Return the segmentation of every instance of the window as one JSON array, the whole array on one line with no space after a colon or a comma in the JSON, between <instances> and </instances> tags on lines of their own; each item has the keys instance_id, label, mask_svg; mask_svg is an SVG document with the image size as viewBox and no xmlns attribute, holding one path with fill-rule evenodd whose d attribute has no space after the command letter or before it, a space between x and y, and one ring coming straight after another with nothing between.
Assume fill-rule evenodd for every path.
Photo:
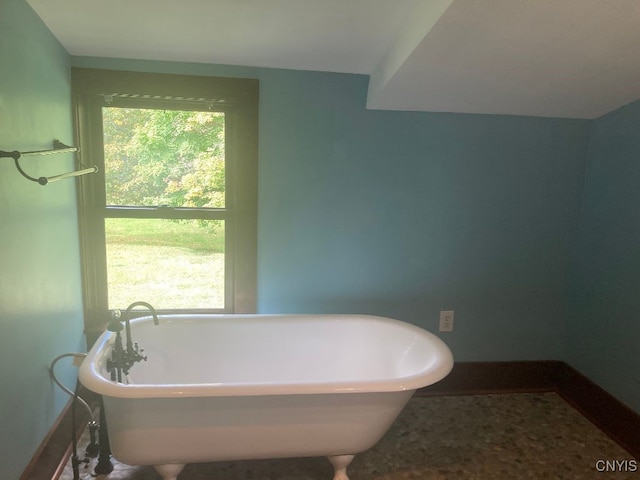
<instances>
[{"instance_id":1,"label":"window","mask_svg":"<svg viewBox=\"0 0 640 480\"><path fill-rule=\"evenodd\" d=\"M137 299L147 301L161 311L255 312L257 160L257 80L249 80L80 69L73 69L73 86L79 146L84 162L98 165L99 174L79 178L79 207L83 268L86 327L88 331L100 331L112 308L124 308Z\"/></svg>"}]
</instances>

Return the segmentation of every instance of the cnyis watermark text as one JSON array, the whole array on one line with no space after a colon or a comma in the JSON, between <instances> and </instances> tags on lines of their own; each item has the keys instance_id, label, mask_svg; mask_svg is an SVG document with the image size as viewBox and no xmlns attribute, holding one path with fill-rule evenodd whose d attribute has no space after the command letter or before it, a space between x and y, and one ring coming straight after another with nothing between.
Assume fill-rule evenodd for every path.
<instances>
[{"instance_id":1,"label":"cnyis watermark text","mask_svg":"<svg viewBox=\"0 0 640 480\"><path fill-rule=\"evenodd\" d=\"M638 465L638 461L633 459L617 460L600 459L595 462L595 467L596 471L601 472L635 472L639 471Z\"/></svg>"}]
</instances>

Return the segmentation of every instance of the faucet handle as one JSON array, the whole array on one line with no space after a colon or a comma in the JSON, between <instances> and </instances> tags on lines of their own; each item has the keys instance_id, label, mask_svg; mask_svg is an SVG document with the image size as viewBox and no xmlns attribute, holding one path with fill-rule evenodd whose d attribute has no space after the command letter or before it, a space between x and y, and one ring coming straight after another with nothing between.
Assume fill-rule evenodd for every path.
<instances>
[{"instance_id":1,"label":"faucet handle","mask_svg":"<svg viewBox=\"0 0 640 480\"><path fill-rule=\"evenodd\" d=\"M144 352L144 348L140 348L138 344L138 342L134 342L135 361L140 361L142 360L147 361L147 356L141 354Z\"/></svg>"},{"instance_id":2,"label":"faucet handle","mask_svg":"<svg viewBox=\"0 0 640 480\"><path fill-rule=\"evenodd\" d=\"M107 330L114 332L118 332L122 330L123 326L121 322L122 312L118 309L112 310L111 319L107 326Z\"/></svg>"}]
</instances>

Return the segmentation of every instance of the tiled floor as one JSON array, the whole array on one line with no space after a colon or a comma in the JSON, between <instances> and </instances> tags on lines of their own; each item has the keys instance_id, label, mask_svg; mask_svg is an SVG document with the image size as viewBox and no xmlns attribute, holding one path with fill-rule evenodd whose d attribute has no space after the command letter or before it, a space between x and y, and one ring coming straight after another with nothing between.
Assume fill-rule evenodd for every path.
<instances>
[{"instance_id":1,"label":"tiled floor","mask_svg":"<svg viewBox=\"0 0 640 480\"><path fill-rule=\"evenodd\" d=\"M640 461L636 472L600 472L597 467L606 465L598 460L627 460L626 466L637 465L631 456L558 396L551 393L443 397L414 397L389 431L374 448L357 456L349 468L350 480L385 480L418 479L425 480L586 479L640 479ZM178 480L332 480L332 468L325 458L307 458L213 463L187 465ZM153 467L132 467L115 463L117 468L107 476L97 476L98 480L160 480ZM95 478L92 465L80 471L81 480ZM70 480L74 477L68 465L61 480Z\"/></svg>"}]
</instances>

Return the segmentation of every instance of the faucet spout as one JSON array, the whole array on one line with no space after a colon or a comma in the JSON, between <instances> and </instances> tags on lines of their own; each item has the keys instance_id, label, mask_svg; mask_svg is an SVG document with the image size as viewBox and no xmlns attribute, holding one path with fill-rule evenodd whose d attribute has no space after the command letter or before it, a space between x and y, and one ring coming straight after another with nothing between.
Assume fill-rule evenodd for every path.
<instances>
[{"instance_id":1,"label":"faucet spout","mask_svg":"<svg viewBox=\"0 0 640 480\"><path fill-rule=\"evenodd\" d=\"M131 326L130 328L131 313L136 307L141 306L145 307L151 312L153 319L155 325L159 325L159 320L156 311L154 307L148 303L143 301L138 301L132 303L126 310L124 316L127 339L127 353L131 354L134 348L133 343L131 336Z\"/></svg>"},{"instance_id":2,"label":"faucet spout","mask_svg":"<svg viewBox=\"0 0 640 480\"><path fill-rule=\"evenodd\" d=\"M131 304L127 308L125 312L126 315L129 315L130 313L135 307L142 306L148 309L153 317L154 325L159 325L159 319L156 312L155 308L150 304L146 302L142 301L136 301Z\"/></svg>"},{"instance_id":3,"label":"faucet spout","mask_svg":"<svg viewBox=\"0 0 640 480\"><path fill-rule=\"evenodd\" d=\"M135 363L144 360L148 360L146 356L142 355L143 349L138 346L132 339L130 322L132 315L131 313L136 307L141 306L147 308L151 313L155 325L159 325L159 320L155 308L147 302L137 301L128 306L123 316L120 310L114 310L112 313L112 319L107 328L109 331L116 332L116 337L112 354L112 359L107 361L107 368L112 374L112 380L122 381L121 377L121 373L128 375L130 369ZM122 339L120 335L122 328L122 320L124 320L127 339L126 345L126 349L122 347Z\"/></svg>"}]
</instances>

